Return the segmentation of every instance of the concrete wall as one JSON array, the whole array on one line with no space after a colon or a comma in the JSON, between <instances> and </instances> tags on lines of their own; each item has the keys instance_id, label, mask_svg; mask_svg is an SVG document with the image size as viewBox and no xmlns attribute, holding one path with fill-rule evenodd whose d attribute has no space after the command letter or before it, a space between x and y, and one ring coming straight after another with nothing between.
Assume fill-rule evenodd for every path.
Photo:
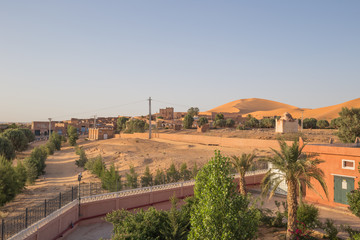
<instances>
[{"instance_id":1,"label":"concrete wall","mask_svg":"<svg viewBox=\"0 0 360 240\"><path fill-rule=\"evenodd\" d=\"M275 132L282 133L291 133L298 132L298 124L297 120L295 121L288 121L281 119L277 119L279 120L276 120Z\"/></svg>"},{"instance_id":2,"label":"concrete wall","mask_svg":"<svg viewBox=\"0 0 360 240\"><path fill-rule=\"evenodd\" d=\"M325 181L327 185L329 195L329 199L327 199L319 183L312 181L315 189L321 194L322 198L313 191L306 188L306 195L305 200L313 202L318 203L324 204L332 206L348 206L343 204L334 202L334 176L333 174L352 177L355 177L355 190L359 187L360 174L358 168L360 161L360 148L340 147L333 146L329 145L306 145L303 151L309 154L317 154L316 158L323 160L324 162L319 165L319 166L323 171L325 175ZM342 169L342 159L351 160L355 160L355 170L346 169Z\"/></svg>"}]
</instances>

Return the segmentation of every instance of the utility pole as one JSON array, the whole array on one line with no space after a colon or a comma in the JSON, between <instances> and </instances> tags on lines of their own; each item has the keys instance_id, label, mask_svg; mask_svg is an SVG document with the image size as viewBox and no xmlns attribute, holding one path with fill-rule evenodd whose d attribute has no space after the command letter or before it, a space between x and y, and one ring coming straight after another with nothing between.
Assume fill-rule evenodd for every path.
<instances>
[{"instance_id":1,"label":"utility pole","mask_svg":"<svg viewBox=\"0 0 360 240\"><path fill-rule=\"evenodd\" d=\"M304 111L302 110L301 124L301 132L303 132L303 115Z\"/></svg>"},{"instance_id":2,"label":"utility pole","mask_svg":"<svg viewBox=\"0 0 360 240\"><path fill-rule=\"evenodd\" d=\"M50 140L51 130L51 122L52 118L48 118L49 122L49 134L48 135Z\"/></svg>"},{"instance_id":3,"label":"utility pole","mask_svg":"<svg viewBox=\"0 0 360 240\"><path fill-rule=\"evenodd\" d=\"M96 115L94 115L94 130L96 127Z\"/></svg>"},{"instance_id":4,"label":"utility pole","mask_svg":"<svg viewBox=\"0 0 360 240\"><path fill-rule=\"evenodd\" d=\"M151 125L152 127L151 122L151 98L150 96L148 100L149 102L149 139L151 139L151 127L152 129Z\"/></svg>"}]
</instances>

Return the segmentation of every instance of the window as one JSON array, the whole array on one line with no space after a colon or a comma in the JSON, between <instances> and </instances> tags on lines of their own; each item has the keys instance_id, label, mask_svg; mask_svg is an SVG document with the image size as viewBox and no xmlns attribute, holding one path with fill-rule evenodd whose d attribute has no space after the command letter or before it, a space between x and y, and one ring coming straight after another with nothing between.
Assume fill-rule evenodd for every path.
<instances>
[{"instance_id":1,"label":"window","mask_svg":"<svg viewBox=\"0 0 360 240\"><path fill-rule=\"evenodd\" d=\"M342 162L342 169L356 170L355 169L355 161L353 160L347 160L343 159Z\"/></svg>"}]
</instances>

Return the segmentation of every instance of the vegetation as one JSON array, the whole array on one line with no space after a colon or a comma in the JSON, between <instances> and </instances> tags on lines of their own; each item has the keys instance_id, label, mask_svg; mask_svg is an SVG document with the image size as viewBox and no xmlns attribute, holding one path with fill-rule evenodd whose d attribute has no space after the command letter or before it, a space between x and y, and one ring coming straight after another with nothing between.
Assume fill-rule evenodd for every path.
<instances>
[{"instance_id":1,"label":"vegetation","mask_svg":"<svg viewBox=\"0 0 360 240\"><path fill-rule=\"evenodd\" d=\"M79 167L85 167L86 163L87 163L88 159L84 150L82 147L77 147L76 150L76 154L79 155L79 159L75 161L75 164Z\"/></svg>"},{"instance_id":2,"label":"vegetation","mask_svg":"<svg viewBox=\"0 0 360 240\"><path fill-rule=\"evenodd\" d=\"M145 131L145 127L146 123L145 121L137 119L130 119L132 120L128 120L125 125L126 125L125 133L133 133L138 132L140 133Z\"/></svg>"},{"instance_id":3,"label":"vegetation","mask_svg":"<svg viewBox=\"0 0 360 240\"><path fill-rule=\"evenodd\" d=\"M152 186L153 184L153 177L148 166L147 166L145 170L144 174L141 178L141 186L143 187Z\"/></svg>"},{"instance_id":4,"label":"vegetation","mask_svg":"<svg viewBox=\"0 0 360 240\"><path fill-rule=\"evenodd\" d=\"M175 163L172 163L169 168L170 169L167 169L166 173L167 181L168 183L177 182L180 180L180 174L177 170L174 164Z\"/></svg>"},{"instance_id":5,"label":"vegetation","mask_svg":"<svg viewBox=\"0 0 360 240\"><path fill-rule=\"evenodd\" d=\"M4 156L6 160L11 160L15 158L15 149L11 141L5 137L0 135L0 156Z\"/></svg>"},{"instance_id":6,"label":"vegetation","mask_svg":"<svg viewBox=\"0 0 360 240\"><path fill-rule=\"evenodd\" d=\"M360 186L359 188L351 192L347 195L349 207L350 211L355 215L360 218ZM358 167L359 173L360 171L360 163ZM360 180L358 185L359 187L360 185Z\"/></svg>"},{"instance_id":7,"label":"vegetation","mask_svg":"<svg viewBox=\"0 0 360 240\"><path fill-rule=\"evenodd\" d=\"M330 125L328 121L326 120L321 120L317 121L317 125L316 123L317 128L322 129L328 128Z\"/></svg>"},{"instance_id":8,"label":"vegetation","mask_svg":"<svg viewBox=\"0 0 360 240\"><path fill-rule=\"evenodd\" d=\"M339 123L338 122L339 118L335 118L331 120L330 124L330 128L337 129L339 127Z\"/></svg>"},{"instance_id":9,"label":"vegetation","mask_svg":"<svg viewBox=\"0 0 360 240\"><path fill-rule=\"evenodd\" d=\"M128 173L126 173L127 187L132 188L137 188L138 186L138 181L137 183L138 175L136 172L134 167L132 166L130 166L130 172Z\"/></svg>"},{"instance_id":10,"label":"vegetation","mask_svg":"<svg viewBox=\"0 0 360 240\"><path fill-rule=\"evenodd\" d=\"M198 126L200 127L208 123L208 119L205 117L200 117L198 121Z\"/></svg>"},{"instance_id":11,"label":"vegetation","mask_svg":"<svg viewBox=\"0 0 360 240\"><path fill-rule=\"evenodd\" d=\"M184 117L183 124L183 125L185 129L189 129L192 128L193 123L194 121L194 117L193 119L192 115L188 114Z\"/></svg>"},{"instance_id":12,"label":"vegetation","mask_svg":"<svg viewBox=\"0 0 360 240\"><path fill-rule=\"evenodd\" d=\"M338 113L340 116L336 122L338 126L338 136L342 142L348 143L352 143L355 141L356 137L360 137L360 108L352 108L350 109L346 108L342 108L342 111Z\"/></svg>"},{"instance_id":13,"label":"vegetation","mask_svg":"<svg viewBox=\"0 0 360 240\"><path fill-rule=\"evenodd\" d=\"M273 118L264 118L260 120L259 124L260 128L275 128L275 119Z\"/></svg>"},{"instance_id":14,"label":"vegetation","mask_svg":"<svg viewBox=\"0 0 360 240\"><path fill-rule=\"evenodd\" d=\"M217 119L214 124L215 127L225 127L226 125L226 120L224 119Z\"/></svg>"},{"instance_id":15,"label":"vegetation","mask_svg":"<svg viewBox=\"0 0 360 240\"><path fill-rule=\"evenodd\" d=\"M287 238L291 238L291 233L297 229L297 225L298 195L302 200L302 189L306 186L310 189L315 190L312 183L309 181L312 179L316 180L321 186L327 196L328 196L327 187L324 178L324 173L318 166L322 161L316 159L312 159L302 153L304 146L300 147L297 141L293 142L292 146L288 146L285 141L279 141L281 152L272 149L275 155L267 160L272 164L272 168L278 170L278 172L276 172L269 170L262 181L263 193L265 196L270 190L270 198L271 198L282 181L286 181L288 190L287 197L288 213Z\"/></svg>"},{"instance_id":16,"label":"vegetation","mask_svg":"<svg viewBox=\"0 0 360 240\"><path fill-rule=\"evenodd\" d=\"M246 172L250 170L250 169L254 164L254 160L256 157L255 153L249 154L244 153L240 156L242 157L235 156L235 155L231 157L231 162L239 174L239 192L243 195L245 196L246 195L246 191L245 176Z\"/></svg>"},{"instance_id":17,"label":"vegetation","mask_svg":"<svg viewBox=\"0 0 360 240\"><path fill-rule=\"evenodd\" d=\"M62 137L56 132L53 132L50 136L49 141L53 143L55 147L55 149L59 151L60 150L61 150L62 141Z\"/></svg>"},{"instance_id":18,"label":"vegetation","mask_svg":"<svg viewBox=\"0 0 360 240\"><path fill-rule=\"evenodd\" d=\"M116 169L114 164L113 163L110 167L110 168L108 171L105 167L102 174L101 175L102 187L112 192L119 191L122 189L121 177Z\"/></svg>"},{"instance_id":19,"label":"vegetation","mask_svg":"<svg viewBox=\"0 0 360 240\"><path fill-rule=\"evenodd\" d=\"M158 169L157 169L154 181L154 185L158 185L165 184L166 182L166 176L162 170Z\"/></svg>"},{"instance_id":20,"label":"vegetation","mask_svg":"<svg viewBox=\"0 0 360 240\"><path fill-rule=\"evenodd\" d=\"M31 130L27 128L19 128L19 130L23 132L26 137L28 141L28 143L33 142L35 140L35 136Z\"/></svg>"},{"instance_id":21,"label":"vegetation","mask_svg":"<svg viewBox=\"0 0 360 240\"><path fill-rule=\"evenodd\" d=\"M191 210L191 228L188 239L253 239L256 233L260 215L258 211L249 206L249 201L246 196L238 195L236 189L232 176L230 174L230 166L229 159L221 155L220 152L215 152L215 156L200 170L196 178L195 188L194 186L195 202Z\"/></svg>"},{"instance_id":22,"label":"vegetation","mask_svg":"<svg viewBox=\"0 0 360 240\"><path fill-rule=\"evenodd\" d=\"M75 146L78 139L79 138L77 130L74 126L68 125L67 130L69 144L72 146Z\"/></svg>"},{"instance_id":23,"label":"vegetation","mask_svg":"<svg viewBox=\"0 0 360 240\"><path fill-rule=\"evenodd\" d=\"M192 175L191 171L187 169L187 165L186 163L182 163L182 165L180 167L180 178L185 181L187 181L191 179L191 175Z\"/></svg>"},{"instance_id":24,"label":"vegetation","mask_svg":"<svg viewBox=\"0 0 360 240\"><path fill-rule=\"evenodd\" d=\"M217 113L219 114L216 114L215 118L214 122L215 121L219 120L224 119L224 115L221 113Z\"/></svg>"},{"instance_id":25,"label":"vegetation","mask_svg":"<svg viewBox=\"0 0 360 240\"><path fill-rule=\"evenodd\" d=\"M199 113L199 108L197 107L192 107L188 109L187 113L193 117L198 115Z\"/></svg>"},{"instance_id":26,"label":"vegetation","mask_svg":"<svg viewBox=\"0 0 360 240\"><path fill-rule=\"evenodd\" d=\"M249 114L246 119L244 124L245 128L258 128L259 126L259 120L254 117L253 117Z\"/></svg>"},{"instance_id":27,"label":"vegetation","mask_svg":"<svg viewBox=\"0 0 360 240\"><path fill-rule=\"evenodd\" d=\"M44 146L45 152L46 150L47 155L53 155L56 149L55 146L56 145L52 142L47 142Z\"/></svg>"},{"instance_id":28,"label":"vegetation","mask_svg":"<svg viewBox=\"0 0 360 240\"><path fill-rule=\"evenodd\" d=\"M28 139L22 130L16 129L6 129L2 135L2 136L6 137L12 144L16 152L17 151L22 151L26 149L28 145Z\"/></svg>"},{"instance_id":29,"label":"vegetation","mask_svg":"<svg viewBox=\"0 0 360 240\"><path fill-rule=\"evenodd\" d=\"M117 133L119 133L124 130L126 129L126 122L130 119L125 117L121 117L117 119L117 125L116 129Z\"/></svg>"},{"instance_id":30,"label":"vegetation","mask_svg":"<svg viewBox=\"0 0 360 240\"><path fill-rule=\"evenodd\" d=\"M230 128L235 126L235 121L233 119L229 118L230 119L227 119L225 124L227 128L228 126Z\"/></svg>"},{"instance_id":31,"label":"vegetation","mask_svg":"<svg viewBox=\"0 0 360 240\"><path fill-rule=\"evenodd\" d=\"M303 128L306 129L316 129L317 125L317 119L313 118L305 118L303 121Z\"/></svg>"},{"instance_id":32,"label":"vegetation","mask_svg":"<svg viewBox=\"0 0 360 240\"><path fill-rule=\"evenodd\" d=\"M315 206L311 204L301 203L298 208L297 211L297 219L299 223L304 224L307 229L314 229L320 226L321 225L319 219L319 211Z\"/></svg>"}]
</instances>

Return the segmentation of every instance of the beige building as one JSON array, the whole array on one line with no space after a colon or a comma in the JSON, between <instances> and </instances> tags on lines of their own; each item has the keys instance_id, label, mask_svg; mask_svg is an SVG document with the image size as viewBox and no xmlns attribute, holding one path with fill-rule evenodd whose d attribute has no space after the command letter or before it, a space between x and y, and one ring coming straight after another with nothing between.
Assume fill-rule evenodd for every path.
<instances>
[{"instance_id":1,"label":"beige building","mask_svg":"<svg viewBox=\"0 0 360 240\"><path fill-rule=\"evenodd\" d=\"M114 136L114 130L111 128L89 128L89 137L87 137L91 140L103 140L107 139L115 137Z\"/></svg>"},{"instance_id":2,"label":"beige building","mask_svg":"<svg viewBox=\"0 0 360 240\"><path fill-rule=\"evenodd\" d=\"M293 133L298 132L298 123L297 119L293 119L290 113L286 112L285 112L281 118L277 120L276 119L276 123L275 132L282 133Z\"/></svg>"}]
</instances>

